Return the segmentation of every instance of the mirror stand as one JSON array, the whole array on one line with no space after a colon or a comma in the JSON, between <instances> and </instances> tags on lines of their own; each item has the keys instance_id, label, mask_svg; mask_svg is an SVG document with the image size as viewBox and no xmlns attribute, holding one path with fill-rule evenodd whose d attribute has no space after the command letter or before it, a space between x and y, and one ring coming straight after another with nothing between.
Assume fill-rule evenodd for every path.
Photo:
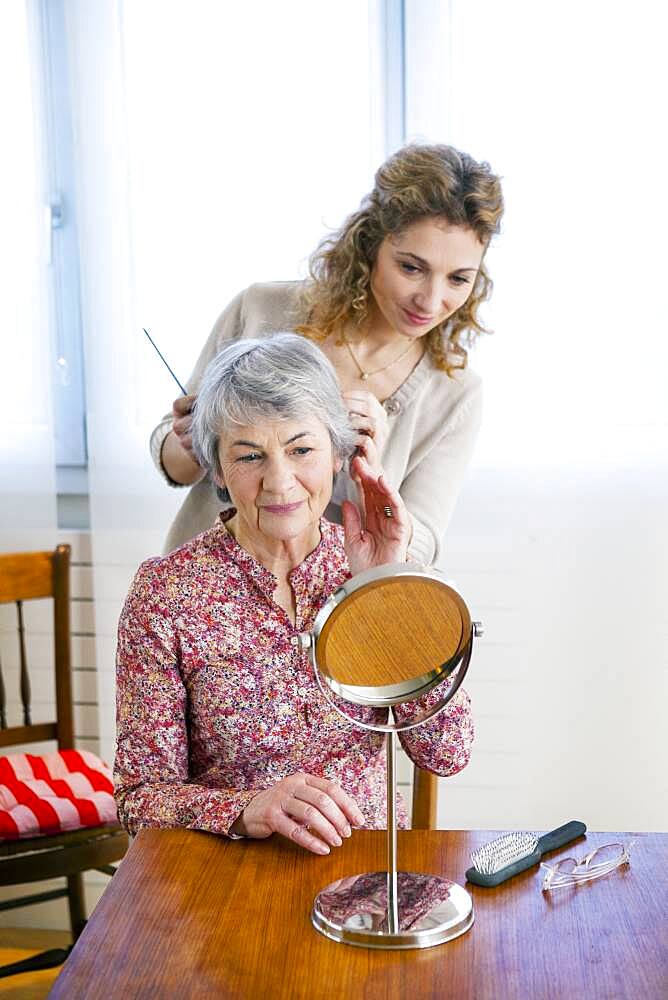
<instances>
[{"instance_id":1,"label":"mirror stand","mask_svg":"<svg viewBox=\"0 0 668 1000\"><path fill-rule=\"evenodd\" d=\"M386 735L387 819L387 869L343 878L327 886L316 897L310 917L315 928L330 939L362 947L391 950L425 948L456 938L470 929L474 920L472 898L462 886L436 875L397 871L396 768L396 733L421 726L442 712L461 686L471 660L474 637L482 634L481 623L472 622L465 603L436 570L407 563L373 568L347 580L331 595L315 617L311 632L299 635L300 649L308 650L319 690L331 707L353 726ZM439 696L408 720L380 722L373 715L364 720L344 710L343 704L376 709L411 703L439 688ZM450 677L446 691L441 684Z\"/></svg>"},{"instance_id":2,"label":"mirror stand","mask_svg":"<svg viewBox=\"0 0 668 1000\"><path fill-rule=\"evenodd\" d=\"M330 939L367 948L394 950L432 947L462 935L472 926L474 919L471 896L463 887L439 876L397 871L396 768L397 731L386 731L387 807L387 870L346 877L331 884L321 891L315 899L311 916L314 927Z\"/></svg>"}]
</instances>

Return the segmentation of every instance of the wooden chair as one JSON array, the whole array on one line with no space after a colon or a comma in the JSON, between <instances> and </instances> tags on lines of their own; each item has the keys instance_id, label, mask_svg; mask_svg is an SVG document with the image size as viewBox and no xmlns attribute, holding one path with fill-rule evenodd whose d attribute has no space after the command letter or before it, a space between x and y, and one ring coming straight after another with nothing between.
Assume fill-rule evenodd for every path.
<instances>
[{"instance_id":1,"label":"wooden chair","mask_svg":"<svg viewBox=\"0 0 668 1000\"><path fill-rule=\"evenodd\" d=\"M7 727L5 687L0 663L0 750L13 745L56 740L59 750L74 749L69 610L69 580L70 546L60 544L54 552L37 552L0 555L0 603L16 602L17 609L20 671L20 693L23 710L23 725ZM117 823L23 840L0 841L0 885L7 886L64 877L68 886L0 903L0 911L67 896L72 934L75 942L86 922L82 872L95 869L111 876L115 870L111 865L122 858L128 846L128 836ZM56 721L36 724L31 723L31 698L23 617L23 601L53 597L54 616ZM0 976L58 965L64 961L70 950L56 949L0 969Z\"/></svg>"},{"instance_id":2,"label":"wooden chair","mask_svg":"<svg viewBox=\"0 0 668 1000\"><path fill-rule=\"evenodd\" d=\"M422 770L414 765L413 774L412 819L411 825L413 829L435 829L437 820L438 779L436 775Z\"/></svg>"}]
</instances>

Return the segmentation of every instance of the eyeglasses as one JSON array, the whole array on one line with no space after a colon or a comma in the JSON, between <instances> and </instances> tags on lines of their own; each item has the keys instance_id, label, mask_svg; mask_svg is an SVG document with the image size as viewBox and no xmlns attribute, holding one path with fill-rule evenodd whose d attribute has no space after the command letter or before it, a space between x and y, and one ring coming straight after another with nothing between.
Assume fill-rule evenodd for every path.
<instances>
[{"instance_id":1,"label":"eyeglasses","mask_svg":"<svg viewBox=\"0 0 668 1000\"><path fill-rule=\"evenodd\" d=\"M636 841L632 840L627 846L620 843L607 845L596 848L579 861L573 858L563 858L553 864L541 863L540 867L545 871L542 886L542 892L558 888L575 885L599 878L614 870L624 864L630 864L630 849Z\"/></svg>"}]
</instances>

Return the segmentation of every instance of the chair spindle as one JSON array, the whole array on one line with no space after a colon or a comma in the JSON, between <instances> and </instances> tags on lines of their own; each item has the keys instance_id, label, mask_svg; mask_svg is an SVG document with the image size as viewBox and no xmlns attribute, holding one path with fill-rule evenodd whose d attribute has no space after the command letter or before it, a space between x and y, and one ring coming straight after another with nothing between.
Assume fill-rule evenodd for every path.
<instances>
[{"instance_id":1,"label":"chair spindle","mask_svg":"<svg viewBox=\"0 0 668 1000\"><path fill-rule=\"evenodd\" d=\"M2 664L0 659L0 729L7 729L6 710L6 695L3 675L2 672Z\"/></svg>"},{"instance_id":2,"label":"chair spindle","mask_svg":"<svg viewBox=\"0 0 668 1000\"><path fill-rule=\"evenodd\" d=\"M20 689L23 711L24 725L28 726L31 725L31 692L30 681L28 673L25 643L25 636L22 601L17 601L19 642L20 650Z\"/></svg>"}]
</instances>

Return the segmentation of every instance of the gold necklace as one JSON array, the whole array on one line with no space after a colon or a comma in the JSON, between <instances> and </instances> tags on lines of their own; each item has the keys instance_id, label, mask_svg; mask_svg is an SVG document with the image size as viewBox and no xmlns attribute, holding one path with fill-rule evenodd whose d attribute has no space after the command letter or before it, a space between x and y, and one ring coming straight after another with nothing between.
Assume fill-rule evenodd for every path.
<instances>
[{"instance_id":1,"label":"gold necklace","mask_svg":"<svg viewBox=\"0 0 668 1000\"><path fill-rule=\"evenodd\" d=\"M359 363L353 351L352 346L343 332L342 334L343 341L353 361L359 372L359 378L364 381L368 380L371 377L387 370L399 363L415 346L415 341L411 342L408 348L388 364L378 369L371 371L365 371Z\"/></svg>"}]
</instances>

